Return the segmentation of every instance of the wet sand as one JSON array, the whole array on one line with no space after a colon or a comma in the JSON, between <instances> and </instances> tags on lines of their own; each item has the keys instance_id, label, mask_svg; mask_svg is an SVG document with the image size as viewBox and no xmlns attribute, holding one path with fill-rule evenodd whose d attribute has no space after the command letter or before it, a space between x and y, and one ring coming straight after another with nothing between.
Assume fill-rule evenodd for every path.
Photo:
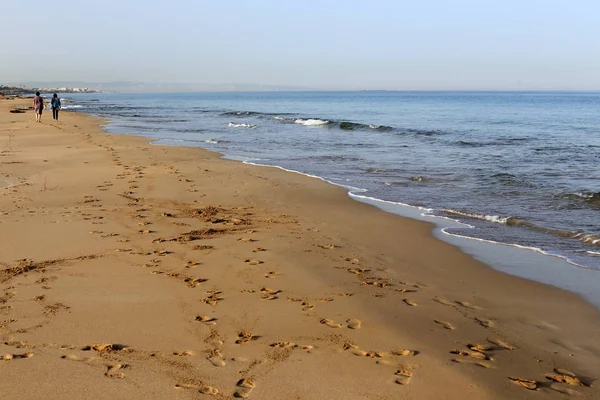
<instances>
[{"instance_id":1,"label":"wet sand","mask_svg":"<svg viewBox=\"0 0 600 400\"><path fill-rule=\"evenodd\" d=\"M33 113L11 114L9 109L26 104L19 100L0 100L0 179L14 184L0 189L0 391L8 398L31 399L192 399L196 398L319 399L502 399L600 397L594 381L600 369L600 312L573 293L498 272L432 236L430 224L393 215L349 198L344 190L301 175L221 159L218 154L199 149L155 146L143 138L102 133L97 119L64 111L58 124L46 112L42 124L35 124Z\"/></svg>"}]
</instances>

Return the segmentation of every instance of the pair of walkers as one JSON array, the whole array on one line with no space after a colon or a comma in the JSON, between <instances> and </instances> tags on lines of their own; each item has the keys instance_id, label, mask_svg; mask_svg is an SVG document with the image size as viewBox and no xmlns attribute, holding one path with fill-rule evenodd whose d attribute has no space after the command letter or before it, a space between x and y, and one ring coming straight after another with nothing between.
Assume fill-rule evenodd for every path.
<instances>
[{"instance_id":1,"label":"pair of walkers","mask_svg":"<svg viewBox=\"0 0 600 400\"><path fill-rule=\"evenodd\" d=\"M36 122L41 122L41 119L44 107L44 99L40 96L40 92L36 92L36 96L34 97L33 102L34 109L36 116ZM61 108L61 103L56 93L52 97L51 103L53 114L53 119L58 121L58 115Z\"/></svg>"}]
</instances>

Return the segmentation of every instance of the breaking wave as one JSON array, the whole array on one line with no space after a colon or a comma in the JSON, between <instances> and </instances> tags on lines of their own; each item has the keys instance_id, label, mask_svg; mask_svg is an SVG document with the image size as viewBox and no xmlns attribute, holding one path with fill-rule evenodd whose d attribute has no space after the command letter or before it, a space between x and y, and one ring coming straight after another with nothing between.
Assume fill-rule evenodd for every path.
<instances>
[{"instance_id":1,"label":"breaking wave","mask_svg":"<svg viewBox=\"0 0 600 400\"><path fill-rule=\"evenodd\" d=\"M232 123L230 122L228 125L229 127L234 128L256 128L256 125L252 124L248 124L242 123L238 124Z\"/></svg>"},{"instance_id":2,"label":"breaking wave","mask_svg":"<svg viewBox=\"0 0 600 400\"><path fill-rule=\"evenodd\" d=\"M563 238L572 239L577 240L585 244L596 245L600 245L600 236L596 234L551 228L545 227L520 218L510 216L506 217L491 215L487 215L478 213L448 209L442 209L441 212L452 215L486 221L514 227L519 227L529 229Z\"/></svg>"},{"instance_id":3,"label":"breaking wave","mask_svg":"<svg viewBox=\"0 0 600 400\"><path fill-rule=\"evenodd\" d=\"M294 123L309 126L321 126L326 125L330 123L330 121L317 119L295 119Z\"/></svg>"}]
</instances>

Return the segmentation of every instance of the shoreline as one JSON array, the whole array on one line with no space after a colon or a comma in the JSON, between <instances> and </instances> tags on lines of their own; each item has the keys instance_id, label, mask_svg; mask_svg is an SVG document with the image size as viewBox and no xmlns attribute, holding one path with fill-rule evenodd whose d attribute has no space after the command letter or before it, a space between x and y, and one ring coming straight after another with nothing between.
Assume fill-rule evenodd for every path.
<instances>
[{"instance_id":1,"label":"shoreline","mask_svg":"<svg viewBox=\"0 0 600 400\"><path fill-rule=\"evenodd\" d=\"M446 232L446 229L467 224L450 218L432 214L424 214L428 209L417 206L365 196L357 194L368 190L329 181L323 177L285 168L280 166L261 164L227 156L219 152L215 152L223 158L258 167L274 168L312 178L320 180L333 186L340 187L347 191L348 197L357 201L371 205L385 212L432 224L432 235L445 242L454 245L462 251L485 264L489 267L510 275L553 286L581 296L600 310L600 294L597 289L600 285L600 271L593 268L580 265L559 254L553 254L537 248L520 245L513 243L506 243ZM200 146L186 146L201 148L208 151L213 151ZM515 264L519 265L525 269L516 268ZM502 249L507 249L502 255ZM449 224L442 221L451 221Z\"/></svg>"},{"instance_id":2,"label":"shoreline","mask_svg":"<svg viewBox=\"0 0 600 400\"><path fill-rule=\"evenodd\" d=\"M527 398L529 391L507 378L513 376L534 380L549 398L559 398L572 389L592 397L598 389L555 384L544 377L557 367L571 370L586 384L600 365L600 350L590 335L600 328L600 313L576 294L496 271L432 235L433 224L394 215L349 198L345 190L307 177L233 162L205 149L150 145L146 138L102 133L97 118L65 112L59 124L33 124L30 113L7 117L7 103L0 100L1 135L18 130L12 149L5 154L7 173L24 184L3 191L2 204L7 213L0 230L7 240L0 254L3 269L22 259L59 260L44 267L53 279L37 284L39 273L25 273L0 282L6 295L7 317L0 318L1 354L29 347L35 358L7 362L8 394L19 392L18 382L48 374L64 384L65 376L89 377L93 393L120 393L142 399L152 389L155 398L195 398L209 387L218 388L224 399L249 388L255 398L397 398L402 396L493 399ZM469 343L488 343L488 339L511 343L512 351L498 346L472 354L448 353ZM92 343L124 343L132 350L107 352L79 350ZM55 313L38 315L40 306L53 298ZM253 379L253 385L235 387L239 379ZM197 312L206 313L208 320L193 320ZM414 354L393 355L401 346ZM210 237L191 239L197 230ZM123 380L105 379L112 375L123 374ZM100 371L109 362L107 376ZM61 387L62 399L69 387Z\"/></svg>"}]
</instances>

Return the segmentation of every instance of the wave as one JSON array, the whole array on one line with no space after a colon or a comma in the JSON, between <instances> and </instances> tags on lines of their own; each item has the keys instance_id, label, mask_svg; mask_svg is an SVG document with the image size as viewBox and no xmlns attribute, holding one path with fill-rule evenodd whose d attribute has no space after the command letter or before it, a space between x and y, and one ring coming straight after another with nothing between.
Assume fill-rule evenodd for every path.
<instances>
[{"instance_id":1,"label":"wave","mask_svg":"<svg viewBox=\"0 0 600 400\"><path fill-rule=\"evenodd\" d=\"M237 124L231 122L227 125L230 127L235 128L256 128L256 125L252 124L247 124L243 123Z\"/></svg>"},{"instance_id":2,"label":"wave","mask_svg":"<svg viewBox=\"0 0 600 400\"><path fill-rule=\"evenodd\" d=\"M362 158L353 156L331 155L323 155L319 156L311 156L303 158L306 160L317 161L330 161L337 162L344 161L359 162L364 161Z\"/></svg>"},{"instance_id":3,"label":"wave","mask_svg":"<svg viewBox=\"0 0 600 400\"><path fill-rule=\"evenodd\" d=\"M224 112L220 114L220 116L224 116L231 117L231 116L236 117L243 117L256 115L260 115L262 113L251 111L227 111L229 112Z\"/></svg>"},{"instance_id":4,"label":"wave","mask_svg":"<svg viewBox=\"0 0 600 400\"><path fill-rule=\"evenodd\" d=\"M296 119L293 121L297 124L299 124L307 126L322 126L326 125L330 123L330 121L318 119Z\"/></svg>"},{"instance_id":5,"label":"wave","mask_svg":"<svg viewBox=\"0 0 600 400\"><path fill-rule=\"evenodd\" d=\"M583 269L594 269L575 262L567 257L563 255L544 250L540 248L531 246L526 246L513 243L509 243L501 242L493 240L480 238L476 237L449 232L452 228L443 228L439 230L444 234L455 237L463 239L473 240L481 242L512 247L527 250L533 251L544 255L553 257L561 259L565 261L570 264ZM595 252L587 252L592 254Z\"/></svg>"},{"instance_id":6,"label":"wave","mask_svg":"<svg viewBox=\"0 0 600 400\"><path fill-rule=\"evenodd\" d=\"M406 133L418 135L427 136L432 136L443 135L447 133L439 130L428 130L412 129L408 129L404 131Z\"/></svg>"},{"instance_id":7,"label":"wave","mask_svg":"<svg viewBox=\"0 0 600 400\"><path fill-rule=\"evenodd\" d=\"M561 198L577 200L580 200L584 202L589 206L595 208L600 207L600 192L586 191L579 192L569 193L564 193L556 195L556 197Z\"/></svg>"},{"instance_id":8,"label":"wave","mask_svg":"<svg viewBox=\"0 0 600 400\"><path fill-rule=\"evenodd\" d=\"M209 140L205 140L204 143L215 144L221 143L218 140L214 139L207 139Z\"/></svg>"},{"instance_id":9,"label":"wave","mask_svg":"<svg viewBox=\"0 0 600 400\"><path fill-rule=\"evenodd\" d=\"M72 105L67 105L61 106L61 109L78 109L85 108L85 106L81 105L74 104Z\"/></svg>"},{"instance_id":10,"label":"wave","mask_svg":"<svg viewBox=\"0 0 600 400\"><path fill-rule=\"evenodd\" d=\"M577 240L585 244L598 245L600 246L600 235L591 233L579 232L545 227L523 219L511 216L507 217L483 214L472 212L449 209L442 209L441 212L453 215L491 222L513 227L518 227L525 228L563 238L572 239Z\"/></svg>"},{"instance_id":11,"label":"wave","mask_svg":"<svg viewBox=\"0 0 600 400\"><path fill-rule=\"evenodd\" d=\"M471 142L463 140L460 140L455 143L455 144L459 146L468 147L481 147L486 145L488 143L472 142Z\"/></svg>"},{"instance_id":12,"label":"wave","mask_svg":"<svg viewBox=\"0 0 600 400\"><path fill-rule=\"evenodd\" d=\"M196 128L198 129L190 128L188 129L177 129L177 132L186 133L200 133L209 131L208 129Z\"/></svg>"},{"instance_id":13,"label":"wave","mask_svg":"<svg viewBox=\"0 0 600 400\"><path fill-rule=\"evenodd\" d=\"M464 217L476 219L483 220L496 223L506 224L509 219L513 217L502 217L490 215L481 214L472 212L455 210L451 209L442 209L441 212Z\"/></svg>"},{"instance_id":14,"label":"wave","mask_svg":"<svg viewBox=\"0 0 600 400\"><path fill-rule=\"evenodd\" d=\"M523 187L532 188L536 187L536 184L527 181L512 174L508 173L499 173L491 176L494 180L498 181L501 185L510 186L519 186Z\"/></svg>"},{"instance_id":15,"label":"wave","mask_svg":"<svg viewBox=\"0 0 600 400\"><path fill-rule=\"evenodd\" d=\"M349 131L358 130L374 130L383 132L390 131L394 130L394 128L390 126L370 124L365 124L346 121L342 121L337 124L341 130L351 130Z\"/></svg>"}]
</instances>

